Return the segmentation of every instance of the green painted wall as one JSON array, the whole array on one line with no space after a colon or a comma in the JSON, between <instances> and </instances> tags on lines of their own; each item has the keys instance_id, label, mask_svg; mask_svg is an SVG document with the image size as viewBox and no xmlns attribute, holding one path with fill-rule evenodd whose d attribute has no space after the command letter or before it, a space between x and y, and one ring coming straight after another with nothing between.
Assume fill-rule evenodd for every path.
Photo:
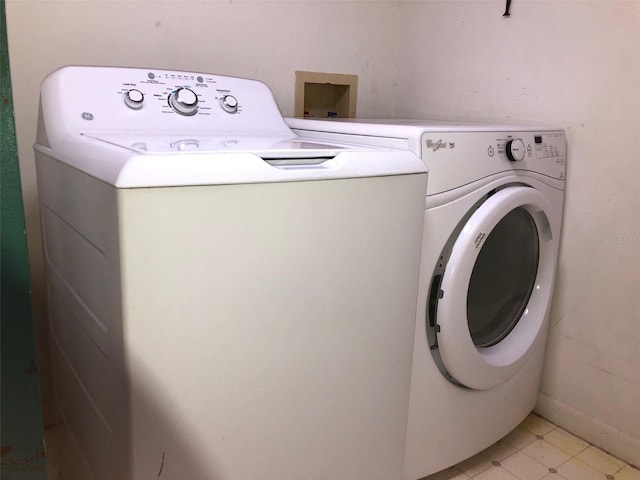
<instances>
[{"instance_id":1,"label":"green painted wall","mask_svg":"<svg viewBox=\"0 0 640 480\"><path fill-rule=\"evenodd\" d=\"M0 0L0 205L0 277L1 281L0 298L0 450L0 477L4 480L46 480L46 464L44 456L43 431L37 371L35 359L34 334L29 287L29 275L23 206L21 192L10 79L4 0Z\"/></svg>"}]
</instances>

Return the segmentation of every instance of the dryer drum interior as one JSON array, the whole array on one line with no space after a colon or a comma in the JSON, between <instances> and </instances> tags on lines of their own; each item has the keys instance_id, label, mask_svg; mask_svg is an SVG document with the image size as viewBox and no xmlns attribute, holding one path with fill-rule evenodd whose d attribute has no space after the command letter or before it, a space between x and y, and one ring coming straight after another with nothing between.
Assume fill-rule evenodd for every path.
<instances>
[{"instance_id":1,"label":"dryer drum interior","mask_svg":"<svg viewBox=\"0 0 640 480\"><path fill-rule=\"evenodd\" d=\"M473 343L479 348L492 346L503 340L513 329L523 314L533 290L538 269L539 249L538 233L535 222L529 213L521 208L516 208L504 217L489 235L480 252L472 272L467 299L467 320Z\"/></svg>"}]
</instances>

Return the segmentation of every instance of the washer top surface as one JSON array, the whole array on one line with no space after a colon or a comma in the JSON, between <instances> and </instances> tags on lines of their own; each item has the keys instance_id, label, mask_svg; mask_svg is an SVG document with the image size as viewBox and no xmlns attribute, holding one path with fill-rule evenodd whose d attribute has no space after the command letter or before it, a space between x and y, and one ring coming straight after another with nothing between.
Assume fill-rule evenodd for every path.
<instances>
[{"instance_id":1,"label":"washer top surface","mask_svg":"<svg viewBox=\"0 0 640 480\"><path fill-rule=\"evenodd\" d=\"M282 137L274 136L261 137L255 136L222 136L195 134L188 134L116 133L107 132L101 133L82 134L83 136L135 152L149 154L173 154L198 153L202 154L251 152L263 158L331 158L344 151L355 150L352 146L342 145L334 145L304 140L290 135Z\"/></svg>"},{"instance_id":2,"label":"washer top surface","mask_svg":"<svg viewBox=\"0 0 640 480\"><path fill-rule=\"evenodd\" d=\"M407 152L375 149L365 145L358 146L299 139L285 123L270 89L260 81L204 73L138 68L68 66L51 73L42 83L37 138L34 147L40 158L50 157L119 188L315 180L365 176L376 176L427 173L424 164Z\"/></svg>"}]
</instances>

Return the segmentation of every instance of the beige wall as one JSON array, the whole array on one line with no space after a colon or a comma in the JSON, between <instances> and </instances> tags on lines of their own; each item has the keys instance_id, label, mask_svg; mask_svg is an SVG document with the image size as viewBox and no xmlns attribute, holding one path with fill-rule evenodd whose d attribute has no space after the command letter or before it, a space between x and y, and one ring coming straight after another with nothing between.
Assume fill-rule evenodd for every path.
<instances>
[{"instance_id":1,"label":"beige wall","mask_svg":"<svg viewBox=\"0 0 640 480\"><path fill-rule=\"evenodd\" d=\"M184 69L258 78L272 87L284 115L293 112L294 70L308 70L359 74L358 114L366 116L429 117L484 120L537 120L566 126L569 142L566 217L548 353L538 411L570 430L636 464L640 463L640 222L638 133L640 122L640 1L514 1L511 19L502 18L505 1L340 2L271 2L41 1L8 0L7 16L17 129L35 294L41 299L42 274L33 155L39 81L50 71L65 64L99 64Z\"/></svg>"},{"instance_id":2,"label":"beige wall","mask_svg":"<svg viewBox=\"0 0 640 480\"><path fill-rule=\"evenodd\" d=\"M569 149L564 232L562 237L557 287L551 317L552 324L538 411L571 431L637 465L640 464L640 193L640 1L514 1L509 19L502 18L504 1L429 1L402 4L398 60L401 67L397 77L396 116L499 120L532 119L561 125L567 128Z\"/></svg>"}]
</instances>

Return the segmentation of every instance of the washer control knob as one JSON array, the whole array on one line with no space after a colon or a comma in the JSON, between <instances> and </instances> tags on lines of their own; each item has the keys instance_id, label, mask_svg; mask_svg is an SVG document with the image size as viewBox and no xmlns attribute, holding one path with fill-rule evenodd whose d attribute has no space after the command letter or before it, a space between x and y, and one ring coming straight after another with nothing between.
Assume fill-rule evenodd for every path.
<instances>
[{"instance_id":1,"label":"washer control knob","mask_svg":"<svg viewBox=\"0 0 640 480\"><path fill-rule=\"evenodd\" d=\"M125 91L123 96L124 102L129 108L134 109L138 109L142 108L144 100L144 94L140 91L136 89L132 89Z\"/></svg>"},{"instance_id":2,"label":"washer control knob","mask_svg":"<svg viewBox=\"0 0 640 480\"><path fill-rule=\"evenodd\" d=\"M220 100L220 104L223 110L227 112L232 114L237 112L238 108L238 100L234 96L230 95L224 95Z\"/></svg>"},{"instance_id":3,"label":"washer control knob","mask_svg":"<svg viewBox=\"0 0 640 480\"><path fill-rule=\"evenodd\" d=\"M171 107L175 112L186 116L190 116L196 114L198 110L198 99L196 93L190 89L185 87L180 87L174 91L169 95L168 102Z\"/></svg>"},{"instance_id":4,"label":"washer control knob","mask_svg":"<svg viewBox=\"0 0 640 480\"><path fill-rule=\"evenodd\" d=\"M522 161L525 157L525 146L523 140L518 138L519 139L511 139L506 143L505 148L505 152L508 158L511 162Z\"/></svg>"}]
</instances>

